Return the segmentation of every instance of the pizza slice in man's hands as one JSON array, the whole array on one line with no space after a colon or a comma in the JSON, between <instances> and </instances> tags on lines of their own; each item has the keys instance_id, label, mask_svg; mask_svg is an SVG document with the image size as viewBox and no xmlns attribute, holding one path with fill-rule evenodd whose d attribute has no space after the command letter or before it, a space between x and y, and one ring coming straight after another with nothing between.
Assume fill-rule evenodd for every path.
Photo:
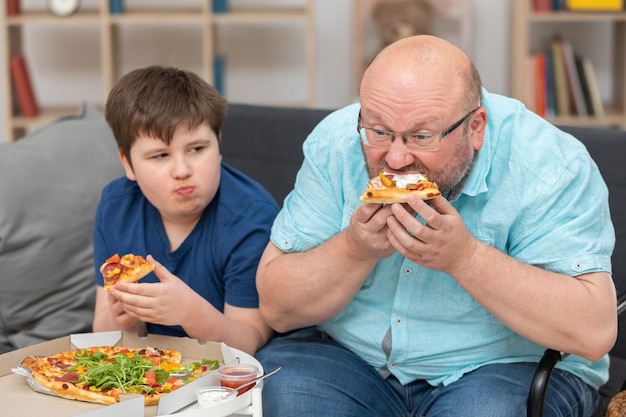
<instances>
[{"instance_id":1,"label":"pizza slice in man's hands","mask_svg":"<svg viewBox=\"0 0 626 417\"><path fill-rule=\"evenodd\" d=\"M423 174L414 174L398 175L385 172L381 172L380 174L369 181L367 188L360 197L361 201L368 203L388 204L395 203L406 203L408 195L414 195L423 200L428 200L442 195L436 183L430 182L427 176Z\"/></svg>"}]
</instances>

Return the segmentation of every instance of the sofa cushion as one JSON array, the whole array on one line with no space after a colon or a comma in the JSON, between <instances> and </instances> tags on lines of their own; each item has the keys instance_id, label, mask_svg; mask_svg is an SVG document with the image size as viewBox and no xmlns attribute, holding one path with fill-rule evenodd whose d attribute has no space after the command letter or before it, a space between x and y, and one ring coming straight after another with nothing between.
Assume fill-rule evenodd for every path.
<instances>
[{"instance_id":1,"label":"sofa cushion","mask_svg":"<svg viewBox=\"0 0 626 417\"><path fill-rule=\"evenodd\" d=\"M292 190L297 172L303 162L302 143L314 128L331 110L288 107L279 107L239 104L230 104L227 118L222 127L222 139L221 150L224 161L252 177L264 186L281 206L288 193Z\"/></svg>"},{"instance_id":2,"label":"sofa cushion","mask_svg":"<svg viewBox=\"0 0 626 417\"><path fill-rule=\"evenodd\" d=\"M95 292L92 245L93 219L102 188L108 182L123 173L113 136L101 113L90 105L84 104L78 115L60 119L32 133L15 143L0 143L0 274L0 343L7 343L21 347L74 332L91 331Z\"/></svg>"}]
</instances>

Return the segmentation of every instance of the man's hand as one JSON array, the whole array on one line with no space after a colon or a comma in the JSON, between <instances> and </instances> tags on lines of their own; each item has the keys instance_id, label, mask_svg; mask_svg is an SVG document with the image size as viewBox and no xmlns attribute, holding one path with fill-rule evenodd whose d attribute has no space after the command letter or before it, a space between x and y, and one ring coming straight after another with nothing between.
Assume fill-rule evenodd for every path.
<instances>
[{"instance_id":1,"label":"man's hand","mask_svg":"<svg viewBox=\"0 0 626 417\"><path fill-rule=\"evenodd\" d=\"M452 276L470 262L478 246L478 242L467 230L463 220L459 214L445 198L438 197L430 201L432 206L414 196L409 196L408 205L424 220L425 224L420 223L415 217L400 204L393 204L392 209L393 216L387 217L388 233L388 239L392 247L408 259L430 269L445 272Z\"/></svg>"},{"instance_id":2,"label":"man's hand","mask_svg":"<svg viewBox=\"0 0 626 417\"><path fill-rule=\"evenodd\" d=\"M350 247L354 248L356 253L360 256L372 260L376 260L388 257L396 251L388 239L388 232L387 219L393 216L390 205L384 206L380 204L366 203L358 207L353 213L351 217L349 226L346 230L346 237L351 243Z\"/></svg>"}]
</instances>

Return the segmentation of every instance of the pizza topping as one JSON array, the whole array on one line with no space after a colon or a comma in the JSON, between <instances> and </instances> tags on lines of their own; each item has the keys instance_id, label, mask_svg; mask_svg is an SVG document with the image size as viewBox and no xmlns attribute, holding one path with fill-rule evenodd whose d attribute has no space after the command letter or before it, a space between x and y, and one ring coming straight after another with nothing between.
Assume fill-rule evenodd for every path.
<instances>
[{"instance_id":1,"label":"pizza topping","mask_svg":"<svg viewBox=\"0 0 626 417\"><path fill-rule=\"evenodd\" d=\"M186 377L195 380L199 376L209 371L214 370L219 368L219 362L215 360L211 360L203 359L202 361L185 364L178 366L177 371L171 373L170 375L178 377Z\"/></svg>"},{"instance_id":2,"label":"pizza topping","mask_svg":"<svg viewBox=\"0 0 626 417\"><path fill-rule=\"evenodd\" d=\"M101 390L116 389L121 389L126 392L147 391L143 381L144 375L146 371L153 370L154 365L144 357L140 355L135 355L117 354L110 357L101 352L93 352L91 355L86 349L83 353L77 352L76 356L77 364L67 369L71 372L75 372L79 376L78 381ZM167 375L166 371L162 371L165 375L163 378L163 383Z\"/></svg>"},{"instance_id":3,"label":"pizza topping","mask_svg":"<svg viewBox=\"0 0 626 417\"><path fill-rule=\"evenodd\" d=\"M392 182L393 175L391 174L381 172L380 174L379 172L379 177L383 186L388 187L393 186L394 184L393 180Z\"/></svg>"},{"instance_id":4,"label":"pizza topping","mask_svg":"<svg viewBox=\"0 0 626 417\"><path fill-rule=\"evenodd\" d=\"M119 264L109 264L105 269L104 273L105 273L107 278L110 278L118 275L122 272L124 268L123 265Z\"/></svg>"},{"instance_id":5,"label":"pizza topping","mask_svg":"<svg viewBox=\"0 0 626 417\"><path fill-rule=\"evenodd\" d=\"M115 282L120 275L126 268L122 265L118 263L114 263L110 264L106 264L102 269L102 275L105 282Z\"/></svg>"},{"instance_id":6,"label":"pizza topping","mask_svg":"<svg viewBox=\"0 0 626 417\"><path fill-rule=\"evenodd\" d=\"M380 173L381 180L386 187L394 186L398 188L411 189L417 189L416 186L420 183L429 181L427 176L421 173L405 174L401 175L384 172L385 173Z\"/></svg>"},{"instance_id":7,"label":"pizza topping","mask_svg":"<svg viewBox=\"0 0 626 417\"><path fill-rule=\"evenodd\" d=\"M119 263L121 262L121 258L120 258L119 254L116 253L105 261L105 264L112 263Z\"/></svg>"},{"instance_id":8,"label":"pizza topping","mask_svg":"<svg viewBox=\"0 0 626 417\"><path fill-rule=\"evenodd\" d=\"M65 374L60 377L56 378L56 380L66 382L76 381L79 380L79 374L75 372L70 372Z\"/></svg>"}]
</instances>

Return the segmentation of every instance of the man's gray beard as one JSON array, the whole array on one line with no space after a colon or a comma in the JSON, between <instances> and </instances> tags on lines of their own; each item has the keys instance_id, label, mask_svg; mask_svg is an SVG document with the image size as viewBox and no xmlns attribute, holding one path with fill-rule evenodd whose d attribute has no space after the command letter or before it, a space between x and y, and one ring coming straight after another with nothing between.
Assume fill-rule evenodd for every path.
<instances>
[{"instance_id":1,"label":"man's gray beard","mask_svg":"<svg viewBox=\"0 0 626 417\"><path fill-rule=\"evenodd\" d=\"M457 199L461 192L463 188L466 181L470 175L472 166L473 166L479 152L476 152L472 161L468 166L460 179L453 185L446 190L440 190L445 197L450 201Z\"/></svg>"}]
</instances>

